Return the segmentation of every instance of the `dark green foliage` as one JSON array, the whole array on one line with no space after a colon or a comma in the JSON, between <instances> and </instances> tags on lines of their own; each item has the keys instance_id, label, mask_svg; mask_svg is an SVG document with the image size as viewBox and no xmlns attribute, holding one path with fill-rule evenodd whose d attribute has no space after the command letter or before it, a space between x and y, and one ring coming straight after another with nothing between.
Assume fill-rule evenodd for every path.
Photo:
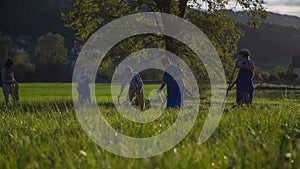
<instances>
[{"instance_id":1,"label":"dark green foliage","mask_svg":"<svg viewBox=\"0 0 300 169\"><path fill-rule=\"evenodd\" d=\"M209 8L207 12L202 12L193 10L188 6L196 7L200 7L197 1L182 0L176 1L169 0L167 1L156 0L138 1L124 1L116 0L110 1L98 0L94 1L82 0L69 0L67 7L67 12L62 13L62 17L66 22L66 26L76 31L76 37L81 40L85 40L103 25L110 21L126 15L142 11L162 12L171 14L191 20L195 24L206 34L215 46L222 60L227 76L232 70L233 64L232 55L237 51L237 43L242 35L242 31L235 27L235 22L229 19L221 10L225 9L226 1L204 1L209 4ZM197 79L206 79L207 77L206 72L202 64L192 51L174 39L163 36L155 36L151 35L150 40L146 40L146 44L148 42L156 43L158 47L174 53L183 59L188 65L194 73ZM138 36L140 37L135 37L129 38L118 44L119 54L107 55L106 64L108 65L116 59L125 57L132 52L137 51L145 47L143 42L146 37ZM244 7L248 12L252 19L252 25L257 26L260 20L265 18L263 14L264 12L263 1L248 0L244 1L241 0L236 2Z\"/></svg>"},{"instance_id":2,"label":"dark green foliage","mask_svg":"<svg viewBox=\"0 0 300 169\"><path fill-rule=\"evenodd\" d=\"M239 26L245 33L245 37L240 39L238 46L242 48L246 47L252 50L253 55L252 59L255 61L256 65L260 67L264 70L269 72L273 71L275 67L279 65L281 66L285 66L289 64L294 56L300 55L300 37L299 39L300 32L299 28L288 27L277 25L263 24L262 28L255 29L251 29L246 26L240 23Z\"/></svg>"},{"instance_id":3,"label":"dark green foliage","mask_svg":"<svg viewBox=\"0 0 300 169\"><path fill-rule=\"evenodd\" d=\"M25 54L16 54L18 55L14 56L14 70L15 78L20 82L27 82L31 80L33 80L33 76L36 68L34 63L31 63L27 55Z\"/></svg>"},{"instance_id":4,"label":"dark green foliage","mask_svg":"<svg viewBox=\"0 0 300 169\"><path fill-rule=\"evenodd\" d=\"M9 36L5 35L0 31L0 67L1 65L1 68L4 63L7 58L8 60L8 58L10 54L10 50L13 44L13 42Z\"/></svg>"},{"instance_id":5,"label":"dark green foliage","mask_svg":"<svg viewBox=\"0 0 300 169\"><path fill-rule=\"evenodd\" d=\"M297 73L296 75L293 71L293 69L291 62L287 67L279 66L275 67L274 72L274 76L279 80L294 81L297 77Z\"/></svg>"},{"instance_id":6,"label":"dark green foliage","mask_svg":"<svg viewBox=\"0 0 300 169\"><path fill-rule=\"evenodd\" d=\"M66 71L68 67L65 64L66 60L67 50L64 46L64 39L61 35L57 34L48 33L46 36L43 36L38 39L38 47L37 45L38 51L37 73L37 75L38 79L42 81L64 81L66 77L67 76Z\"/></svg>"},{"instance_id":7,"label":"dark green foliage","mask_svg":"<svg viewBox=\"0 0 300 169\"><path fill-rule=\"evenodd\" d=\"M269 79L271 75L269 72L265 71L261 71L260 73L262 77L263 80L269 80Z\"/></svg>"}]
</instances>

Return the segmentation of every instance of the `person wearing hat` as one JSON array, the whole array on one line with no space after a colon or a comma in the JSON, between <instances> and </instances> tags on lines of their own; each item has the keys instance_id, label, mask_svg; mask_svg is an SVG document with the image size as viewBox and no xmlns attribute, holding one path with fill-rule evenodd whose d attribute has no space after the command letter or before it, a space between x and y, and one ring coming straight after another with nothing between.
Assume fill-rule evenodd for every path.
<instances>
[{"instance_id":1,"label":"person wearing hat","mask_svg":"<svg viewBox=\"0 0 300 169\"><path fill-rule=\"evenodd\" d=\"M249 49L243 49L238 52L239 57L237 63L236 63L239 69L238 75L237 77L230 86L228 90L231 90L236 83L236 102L238 106L242 106L244 104L250 105L252 104L254 88L253 85L253 80L255 67L254 62L250 59L251 53Z\"/></svg>"},{"instance_id":2,"label":"person wearing hat","mask_svg":"<svg viewBox=\"0 0 300 169\"><path fill-rule=\"evenodd\" d=\"M164 59L163 57L161 62L163 66L164 66L166 70L163 76L163 80L160 87L157 91L159 94L165 86L166 84L167 86L167 108L181 108L183 104L183 97L184 83L183 79L185 75L184 74L180 67L171 63L169 59L170 58L165 57Z\"/></svg>"},{"instance_id":3,"label":"person wearing hat","mask_svg":"<svg viewBox=\"0 0 300 169\"><path fill-rule=\"evenodd\" d=\"M77 75L77 81L78 85L77 88L78 94L78 98L81 103L89 103L91 102L90 89L91 78L87 72L87 68L86 66L82 66L81 68L81 72Z\"/></svg>"}]
</instances>

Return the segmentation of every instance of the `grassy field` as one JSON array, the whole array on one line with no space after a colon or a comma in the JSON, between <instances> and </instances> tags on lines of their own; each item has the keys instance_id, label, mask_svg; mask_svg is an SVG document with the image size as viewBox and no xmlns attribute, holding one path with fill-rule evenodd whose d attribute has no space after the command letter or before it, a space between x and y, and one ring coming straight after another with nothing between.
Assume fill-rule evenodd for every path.
<instances>
[{"instance_id":1,"label":"grassy field","mask_svg":"<svg viewBox=\"0 0 300 169\"><path fill-rule=\"evenodd\" d=\"M233 108L234 102L234 91L230 92L224 114L219 126L209 140L203 144L197 145L199 135L207 114L209 103L204 95L200 107L200 111L196 123L186 138L181 141L178 145L165 153L150 158L138 159L124 158L107 152L92 141L83 130L77 119L73 108L71 92L71 84L20 84L20 100L19 105L1 109L0 122L0 168L80 168L91 169L95 168L112 169L162 169L169 168L173 169L208 168L267 168L271 169L278 168L300 168L300 90L256 90L254 104L252 108ZM133 124L122 117L110 103L110 87L100 83L96 88L97 100L105 117L116 130L125 134L137 137L156 135L169 127L177 116L176 112L168 111L164 113L162 118L150 124ZM145 85L146 96L152 90L158 87L158 85ZM1 94L0 102L4 101Z\"/></svg>"}]
</instances>

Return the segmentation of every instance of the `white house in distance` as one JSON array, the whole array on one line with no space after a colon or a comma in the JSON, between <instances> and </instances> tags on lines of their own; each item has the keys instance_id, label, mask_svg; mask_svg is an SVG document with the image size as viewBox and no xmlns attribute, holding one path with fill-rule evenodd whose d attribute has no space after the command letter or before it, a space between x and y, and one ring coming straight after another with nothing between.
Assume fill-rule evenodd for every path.
<instances>
[{"instance_id":1,"label":"white house in distance","mask_svg":"<svg viewBox=\"0 0 300 169\"><path fill-rule=\"evenodd\" d=\"M293 65L294 73L297 74L297 79L295 80L300 81L300 56L294 56L293 59Z\"/></svg>"}]
</instances>

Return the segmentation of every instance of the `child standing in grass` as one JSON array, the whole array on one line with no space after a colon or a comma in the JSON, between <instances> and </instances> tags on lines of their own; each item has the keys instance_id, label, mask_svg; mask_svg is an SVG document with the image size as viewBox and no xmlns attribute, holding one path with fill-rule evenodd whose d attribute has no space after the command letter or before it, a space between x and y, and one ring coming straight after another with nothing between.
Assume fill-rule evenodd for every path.
<instances>
[{"instance_id":1,"label":"child standing in grass","mask_svg":"<svg viewBox=\"0 0 300 169\"><path fill-rule=\"evenodd\" d=\"M4 104L6 104L7 105L9 101L9 94L11 95L14 102L18 100L19 100L18 89L19 89L18 84L14 77L14 73L12 67L13 69L13 60L9 59L7 59L5 63L3 69L2 67L1 75L2 89L4 96Z\"/></svg>"},{"instance_id":2,"label":"child standing in grass","mask_svg":"<svg viewBox=\"0 0 300 169\"><path fill-rule=\"evenodd\" d=\"M87 72L87 68L86 66L82 66L81 68L81 72L77 75L77 81L78 85L77 90L79 95L78 97L80 102L83 103L90 103L91 101L90 91L90 87L91 79L88 73Z\"/></svg>"},{"instance_id":3,"label":"child standing in grass","mask_svg":"<svg viewBox=\"0 0 300 169\"><path fill-rule=\"evenodd\" d=\"M252 105L254 87L253 86L253 79L255 67L253 62L250 58L251 54L250 50L246 49L242 49L238 54L239 54L239 58L237 62L237 65L239 69L239 72L237 77L235 81L229 86L229 90L231 90L235 84L237 85L236 92L236 102L239 107L243 104Z\"/></svg>"}]
</instances>

